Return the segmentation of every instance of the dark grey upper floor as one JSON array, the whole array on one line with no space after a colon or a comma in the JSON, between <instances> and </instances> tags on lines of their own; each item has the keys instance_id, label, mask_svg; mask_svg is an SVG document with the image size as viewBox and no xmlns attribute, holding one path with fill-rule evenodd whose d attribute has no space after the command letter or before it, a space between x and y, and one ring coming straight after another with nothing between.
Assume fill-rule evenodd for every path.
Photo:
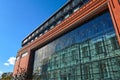
<instances>
[{"instance_id":1,"label":"dark grey upper floor","mask_svg":"<svg viewBox=\"0 0 120 80\"><path fill-rule=\"evenodd\" d=\"M47 18L49 19L42 23L44 24L41 25L31 33L24 39L23 38L22 44L22 48L25 44L26 45L31 42L33 41L47 32L51 29L55 27L57 24L61 23L64 19L68 18L71 14L75 12L82 6L88 2L90 0L70 0L56 12L49 18Z\"/></svg>"}]
</instances>

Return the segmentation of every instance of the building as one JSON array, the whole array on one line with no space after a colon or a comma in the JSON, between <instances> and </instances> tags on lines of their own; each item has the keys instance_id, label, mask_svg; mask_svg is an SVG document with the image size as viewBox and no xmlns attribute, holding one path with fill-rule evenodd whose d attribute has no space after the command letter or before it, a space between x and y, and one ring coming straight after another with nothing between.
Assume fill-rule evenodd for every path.
<instances>
[{"instance_id":1,"label":"building","mask_svg":"<svg viewBox=\"0 0 120 80\"><path fill-rule=\"evenodd\" d=\"M19 76L23 74L23 73L26 74L26 79L32 79L31 75L36 80L90 80L119 80L120 76L120 22L120 0L69 0L66 4L53 15L46 21L30 34L22 41L22 47L18 52L13 74L15 76Z\"/></svg>"}]
</instances>

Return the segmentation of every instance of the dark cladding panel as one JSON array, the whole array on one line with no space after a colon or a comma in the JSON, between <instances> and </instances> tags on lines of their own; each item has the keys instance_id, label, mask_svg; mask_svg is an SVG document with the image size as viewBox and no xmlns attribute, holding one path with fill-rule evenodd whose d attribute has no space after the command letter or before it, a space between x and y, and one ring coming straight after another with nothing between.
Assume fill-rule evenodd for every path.
<instances>
[{"instance_id":1,"label":"dark cladding panel","mask_svg":"<svg viewBox=\"0 0 120 80\"><path fill-rule=\"evenodd\" d=\"M63 12L64 10L64 13L67 13L70 9L70 5L68 5L64 8Z\"/></svg>"},{"instance_id":2,"label":"dark cladding panel","mask_svg":"<svg viewBox=\"0 0 120 80\"><path fill-rule=\"evenodd\" d=\"M61 18L63 14L62 15L62 11L58 12L58 14L56 15L56 19L57 19Z\"/></svg>"}]
</instances>

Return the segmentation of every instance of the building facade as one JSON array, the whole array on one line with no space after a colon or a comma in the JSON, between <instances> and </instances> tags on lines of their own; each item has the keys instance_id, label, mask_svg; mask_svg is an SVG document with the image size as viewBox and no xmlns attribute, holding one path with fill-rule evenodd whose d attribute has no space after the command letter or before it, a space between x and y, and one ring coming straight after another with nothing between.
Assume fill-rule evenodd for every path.
<instances>
[{"instance_id":1,"label":"building facade","mask_svg":"<svg viewBox=\"0 0 120 80\"><path fill-rule=\"evenodd\" d=\"M30 34L22 41L22 47L18 52L14 69L13 74L14 77L24 76L26 80L27 79L42 80L119 80L120 76L120 12L120 0L70 0L59 10L46 21Z\"/></svg>"}]
</instances>

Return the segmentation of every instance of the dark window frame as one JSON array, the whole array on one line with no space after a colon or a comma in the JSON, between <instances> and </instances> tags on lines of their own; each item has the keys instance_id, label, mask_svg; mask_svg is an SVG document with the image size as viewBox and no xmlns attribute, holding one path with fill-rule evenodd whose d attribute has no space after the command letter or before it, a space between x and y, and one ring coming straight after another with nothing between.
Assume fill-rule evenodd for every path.
<instances>
[{"instance_id":1,"label":"dark window frame","mask_svg":"<svg viewBox=\"0 0 120 80\"><path fill-rule=\"evenodd\" d=\"M101 54L104 53L103 44L103 43L104 42L100 41L95 43L95 47L97 54Z\"/></svg>"},{"instance_id":2,"label":"dark window frame","mask_svg":"<svg viewBox=\"0 0 120 80\"><path fill-rule=\"evenodd\" d=\"M108 76L107 66L106 63L102 62L100 62L99 65L100 74L102 78L104 78Z\"/></svg>"},{"instance_id":3,"label":"dark window frame","mask_svg":"<svg viewBox=\"0 0 120 80\"><path fill-rule=\"evenodd\" d=\"M88 57L89 57L89 53L88 46L84 46L83 48L82 46L82 51L83 55L82 53L83 57L83 58Z\"/></svg>"},{"instance_id":4,"label":"dark window frame","mask_svg":"<svg viewBox=\"0 0 120 80\"><path fill-rule=\"evenodd\" d=\"M90 77L90 65L84 65L83 70L84 70L84 74L85 76L84 75L85 79L89 79Z\"/></svg>"}]
</instances>

